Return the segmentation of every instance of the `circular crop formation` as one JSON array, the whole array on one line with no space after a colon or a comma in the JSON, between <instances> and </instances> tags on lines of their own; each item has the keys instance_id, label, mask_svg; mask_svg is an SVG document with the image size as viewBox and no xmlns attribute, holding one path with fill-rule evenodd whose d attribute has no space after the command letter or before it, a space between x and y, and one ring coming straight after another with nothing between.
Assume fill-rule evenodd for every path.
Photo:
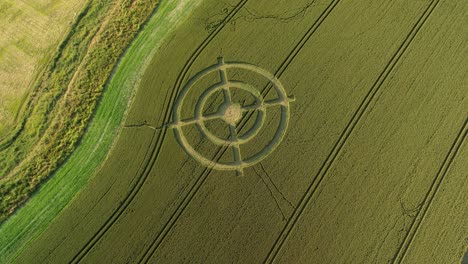
<instances>
[{"instance_id":1,"label":"circular crop formation","mask_svg":"<svg viewBox=\"0 0 468 264\"><path fill-rule=\"evenodd\" d=\"M182 147L189 155L206 167L219 170L235 170L242 176L244 168L254 165L263 160L276 149L284 137L288 126L290 111L289 103L295 100L287 95L284 88L280 82L274 75L263 69L251 64L235 62L225 62L223 58L218 58L218 63L208 67L191 78L181 92L174 106L173 121L168 127L174 128L175 136ZM206 158L191 146L181 128L188 125L196 125L203 136L216 145L232 148L234 160L227 162L223 162ZM241 146L252 140L264 125L267 109L274 106L282 107L279 124L273 137L263 149L251 157L243 158L241 154ZM206 89L202 94L196 104L193 117L189 119L182 119L181 115L187 93L195 83L208 74L219 71L221 81ZM228 80L227 69L241 69L251 71L268 79L271 85L276 92L277 98L270 100L265 100L260 91L251 85L241 81ZM229 136L225 139L212 133L206 126L205 121L219 119L229 126ZM223 102L215 113L207 114L202 113L209 100L214 95L220 91L223 95ZM255 100L255 104L242 105L232 100L232 93L233 89L239 89L251 95ZM240 125L244 119L249 117L243 114L249 111L253 111L257 113L255 121L248 131L241 135L239 133Z\"/></svg>"}]
</instances>

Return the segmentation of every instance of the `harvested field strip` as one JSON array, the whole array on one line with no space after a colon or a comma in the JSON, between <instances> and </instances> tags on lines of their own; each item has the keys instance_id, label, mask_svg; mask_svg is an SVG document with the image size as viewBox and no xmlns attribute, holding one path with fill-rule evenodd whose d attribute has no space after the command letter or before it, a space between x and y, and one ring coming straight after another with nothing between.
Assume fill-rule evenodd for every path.
<instances>
[{"instance_id":1,"label":"harvested field strip","mask_svg":"<svg viewBox=\"0 0 468 264\"><path fill-rule=\"evenodd\" d=\"M3 0L0 6L0 96L0 142L4 141L5 137L11 133L19 119L20 109L32 91L35 82L53 58L60 43L66 36L69 28L85 5L87 0L60 1L54 6L46 5L44 0L33 0L26 3L22 1L8 0Z\"/></svg>"},{"instance_id":2,"label":"harvested field strip","mask_svg":"<svg viewBox=\"0 0 468 264\"><path fill-rule=\"evenodd\" d=\"M272 263L293 229L304 210L316 192L323 179L327 174L340 152L356 126L368 108L371 102L375 97L386 80L413 40L416 35L432 13L436 7L439 1L437 0L433 0L416 23L404 40L373 85L348 124L342 133L324 162L319 171L298 204L296 209L273 246L264 263Z\"/></svg>"},{"instance_id":3,"label":"harvested field strip","mask_svg":"<svg viewBox=\"0 0 468 264\"><path fill-rule=\"evenodd\" d=\"M421 224L424 220L426 216L427 212L439 190L442 183L446 177L449 170L455 158L459 152L466 139L468 132L468 119L466 119L464 124L462 128L457 136L438 171L431 185L423 199L421 203L420 209L418 210L414 219L406 233L404 239L399 248L392 261L392 263L402 263L410 246L414 239L416 234L421 226Z\"/></svg>"},{"instance_id":4,"label":"harvested field strip","mask_svg":"<svg viewBox=\"0 0 468 264\"><path fill-rule=\"evenodd\" d=\"M38 98L34 95L39 92L41 85L40 83L35 85L29 100L24 103L22 111L18 114L15 126L5 135L0 138L0 152L6 149L13 144L20 134L23 132L26 121L30 117L32 109ZM75 20L71 26L68 33L58 47L55 56L51 60L47 66L47 67L40 77L43 78L51 74L51 73L60 61L61 58L67 45L72 39L76 35L76 31L79 31L82 23L87 19L86 14L91 13L90 10L92 1L91 0L86 3L81 11L77 16ZM85 38L87 39L83 39L83 46L89 43L89 38ZM91 39L94 35L95 31L90 32ZM82 56L76 60L81 61ZM44 81L39 78L38 82ZM63 66L62 64L57 66ZM86 23L90 23L89 21Z\"/></svg>"},{"instance_id":5,"label":"harvested field strip","mask_svg":"<svg viewBox=\"0 0 468 264\"><path fill-rule=\"evenodd\" d=\"M164 228L151 244L149 248L146 251L139 263L148 263L153 255L168 233L177 221L180 216L188 205L193 199L212 171L210 168L205 168L204 170L183 200L169 220L164 226ZM302 37L299 42L288 55L275 73L276 78L280 78L281 76L303 47L326 18L333 10L336 5L341 1L339 0L333 0L328 6ZM212 159L218 162L228 149L227 147L220 147ZM250 113L242 118L240 122L240 129L241 131L248 121L254 113ZM271 86L268 86L263 88L261 92L264 97L269 93Z\"/></svg>"},{"instance_id":6,"label":"harvested field strip","mask_svg":"<svg viewBox=\"0 0 468 264\"><path fill-rule=\"evenodd\" d=\"M135 197L145 182L147 177L155 162L161 148L162 143L166 133L166 129L162 129L161 133L157 134L156 141L152 141L150 148L152 151L150 160L144 167L141 174L139 174L138 181L134 188L132 188L129 194L117 209L104 224L71 260L71 263L78 263L91 249L118 219ZM222 29L226 24L240 9L249 0L242 0L228 15L220 26L211 34L204 41L196 50L192 56L192 62L198 55ZM170 120L170 112L171 106L175 100L175 97L182 84L181 83L184 78L191 64L189 61L180 74L177 82L172 92L167 109L163 116L164 123L168 123Z\"/></svg>"}]
</instances>

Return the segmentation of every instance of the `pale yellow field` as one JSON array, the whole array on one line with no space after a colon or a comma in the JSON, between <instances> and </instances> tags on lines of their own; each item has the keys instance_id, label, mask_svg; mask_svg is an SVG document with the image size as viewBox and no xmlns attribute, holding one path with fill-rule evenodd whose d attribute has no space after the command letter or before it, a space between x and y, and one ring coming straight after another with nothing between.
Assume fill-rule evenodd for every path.
<instances>
[{"instance_id":1,"label":"pale yellow field","mask_svg":"<svg viewBox=\"0 0 468 264\"><path fill-rule=\"evenodd\" d=\"M25 97L31 89L34 78L50 58L54 55L58 45L63 39L73 21L87 0L1 0L0 5L0 138L14 123L15 117Z\"/></svg>"}]
</instances>

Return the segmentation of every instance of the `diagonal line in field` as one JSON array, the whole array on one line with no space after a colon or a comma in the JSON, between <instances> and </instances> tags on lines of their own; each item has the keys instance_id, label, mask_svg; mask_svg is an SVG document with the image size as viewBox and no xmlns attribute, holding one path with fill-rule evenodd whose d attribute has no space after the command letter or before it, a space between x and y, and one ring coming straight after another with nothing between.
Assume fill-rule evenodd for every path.
<instances>
[{"instance_id":1,"label":"diagonal line in field","mask_svg":"<svg viewBox=\"0 0 468 264\"><path fill-rule=\"evenodd\" d=\"M205 168L203 172L189 191L187 195L166 224L160 234L155 239L145 253L139 263L148 263L152 256L154 254L165 238L189 204L193 199L207 179L212 170L211 168ZM313 24L293 49L282 63L274 75L278 78L283 74L286 69L310 38L316 31L336 6L341 0L333 0L327 7L317 20ZM227 149L227 147L220 147L214 156L213 160L218 161L223 156ZM239 127L239 131L246 125L248 120L253 116L253 112L243 117ZM267 85L263 90L261 94L265 95L268 93L272 86Z\"/></svg>"},{"instance_id":2,"label":"diagonal line in field","mask_svg":"<svg viewBox=\"0 0 468 264\"><path fill-rule=\"evenodd\" d=\"M156 138L157 139L150 144L151 153L151 157L148 162L143 168L143 172L139 176L136 183L129 192L122 202L105 222L97 231L74 256L69 263L79 263L120 217L136 196L144 184L158 156L162 146L163 141L167 132L167 128L164 127ZM169 103L163 115L164 117L164 123L168 123L170 118L170 110L172 105L176 98L177 94L181 88L182 82L191 66L199 55L234 16L248 0L241 0L238 4L226 17L222 23L197 47L179 74L175 84L174 89L171 89Z\"/></svg>"},{"instance_id":3,"label":"diagonal line in field","mask_svg":"<svg viewBox=\"0 0 468 264\"><path fill-rule=\"evenodd\" d=\"M316 192L319 186L327 174L330 168L336 159L347 140L350 136L359 121L366 111L371 102L397 64L400 59L410 45L417 34L434 10L440 0L433 0L428 6L411 30L390 60L386 65L384 69L374 83L366 96L356 111L348 124L340 136L340 137L325 160L316 176L301 199L297 207L273 245L264 262L265 263L273 263L285 242L291 234L293 228Z\"/></svg>"},{"instance_id":4,"label":"diagonal line in field","mask_svg":"<svg viewBox=\"0 0 468 264\"><path fill-rule=\"evenodd\" d=\"M434 198L439 190L442 183L446 176L448 172L450 167L461 148L467 136L468 132L468 119L466 119L461 129L452 145L443 162L439 168L435 178L434 179L423 200L421 208L417 213L408 230L405 236L403 241L400 245L392 260L392 263L401 263L404 259L408 250L426 215Z\"/></svg>"}]
</instances>

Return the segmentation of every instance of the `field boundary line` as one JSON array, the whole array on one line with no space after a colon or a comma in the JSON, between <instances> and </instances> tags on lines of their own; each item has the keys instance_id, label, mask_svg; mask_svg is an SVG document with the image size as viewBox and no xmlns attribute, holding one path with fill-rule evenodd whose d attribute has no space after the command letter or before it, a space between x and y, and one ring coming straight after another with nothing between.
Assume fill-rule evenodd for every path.
<instances>
[{"instance_id":1,"label":"field boundary line","mask_svg":"<svg viewBox=\"0 0 468 264\"><path fill-rule=\"evenodd\" d=\"M270 250L263 263L273 263L285 242L291 234L293 228L296 224L305 209L309 203L342 149L347 140L373 100L387 78L393 70L421 28L425 23L434 10L440 0L432 0L426 9L411 30L390 60L385 66L383 71L376 80L362 102L361 103L330 152L311 183L301 199L295 210Z\"/></svg>"},{"instance_id":2,"label":"field boundary line","mask_svg":"<svg viewBox=\"0 0 468 264\"><path fill-rule=\"evenodd\" d=\"M213 169L206 167L202 173L176 210L164 227L161 233L158 235L138 263L148 263L152 256L160 246L167 235L182 214L198 192L203 184L205 183L209 175ZM278 78L283 74L286 69L307 42L334 8L341 0L333 0L322 13L288 55L274 75ZM226 147L220 147L214 156L215 156L215 160L219 160L228 148ZM240 123L240 130L246 125L253 113L249 115L244 116ZM271 88L270 84L267 85L262 92L263 95L267 94Z\"/></svg>"},{"instance_id":3,"label":"field boundary line","mask_svg":"<svg viewBox=\"0 0 468 264\"><path fill-rule=\"evenodd\" d=\"M439 168L433 181L424 198L423 199L421 209L417 213L408 230L403 240L393 258L391 263L402 263L410 246L414 239L433 201L452 164L460 150L465 140L468 133L468 119L466 119L462 127L447 153L443 162Z\"/></svg>"},{"instance_id":4,"label":"field boundary line","mask_svg":"<svg viewBox=\"0 0 468 264\"><path fill-rule=\"evenodd\" d=\"M128 207L139 192L149 175L160 151L160 150L168 128L163 128L154 141L150 144L153 145L151 153L151 157L147 165L144 166L143 173L138 177L137 182L123 201L100 228L98 230L78 252L70 261L69 263L78 263L85 257L98 241L102 238ZM191 62L185 64L177 79L175 86L171 93L171 100L163 115L166 123L170 121L171 106L171 102L175 101L176 96L181 87L181 84L191 66L198 56L239 10L241 8L232 10L219 26L212 32L208 36L197 48L192 54L189 60ZM238 6L242 6L249 0L243 0L238 3Z\"/></svg>"}]
</instances>

